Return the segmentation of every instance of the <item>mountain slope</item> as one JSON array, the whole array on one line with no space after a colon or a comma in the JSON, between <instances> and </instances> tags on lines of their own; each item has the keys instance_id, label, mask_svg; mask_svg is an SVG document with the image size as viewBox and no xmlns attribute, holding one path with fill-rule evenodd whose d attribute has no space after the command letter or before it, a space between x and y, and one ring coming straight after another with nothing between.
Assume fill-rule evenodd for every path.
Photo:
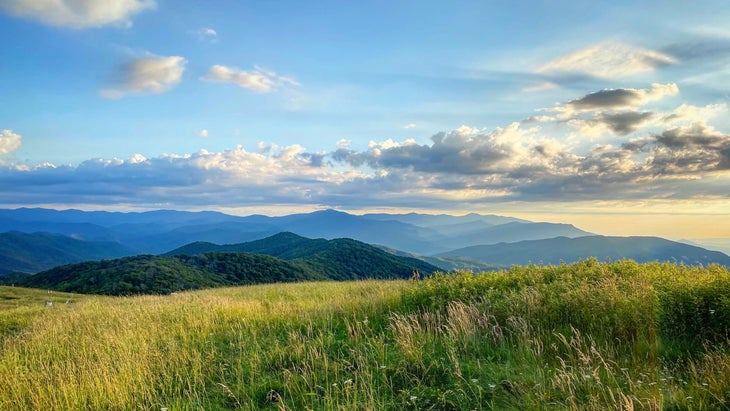
<instances>
[{"instance_id":1,"label":"mountain slope","mask_svg":"<svg viewBox=\"0 0 730 411\"><path fill-rule=\"evenodd\" d=\"M32 233L9 232L0 234L0 275L15 271L33 273L59 265L91 260L115 258L133 254L132 250L117 243L111 242L83 241L57 234L41 233Z\"/></svg>"},{"instance_id":2,"label":"mountain slope","mask_svg":"<svg viewBox=\"0 0 730 411\"><path fill-rule=\"evenodd\" d=\"M62 266L30 276L18 282L21 286L52 289L62 291L95 294L120 295L137 294L166 294L174 291L236 285L323 279L324 277L302 266L268 256L244 253L209 253L195 256L178 256L174 257L143 255L114 260L96 261Z\"/></svg>"},{"instance_id":3,"label":"mountain slope","mask_svg":"<svg viewBox=\"0 0 730 411\"><path fill-rule=\"evenodd\" d=\"M292 233L285 232L263 239L241 244L219 245L208 243L193 243L170 252L165 255L197 254L204 252L247 252L264 254L287 260L300 261L316 271L324 273L328 278L340 280L362 278L407 278L415 268L424 273L432 273L440 269L415 257L397 256L365 243L350 239L337 239L331 240L306 238Z\"/></svg>"},{"instance_id":4,"label":"mountain slope","mask_svg":"<svg viewBox=\"0 0 730 411\"><path fill-rule=\"evenodd\" d=\"M312 280L341 280L409 278L415 268L425 275L435 272L439 268L417 259L392 255L372 246L350 239L326 240L322 239L312 240L289 233L282 233L263 240L247 243L224 246L218 246L208 243L194 243L163 256L145 255L105 261L88 262L63 266L39 273L18 281L19 285L38 288L46 288L72 292L120 295L146 293L158 294L182 290L235 285ZM256 249L257 253L243 251ZM275 255L265 255L264 251Z\"/></svg>"},{"instance_id":5,"label":"mountain slope","mask_svg":"<svg viewBox=\"0 0 730 411\"><path fill-rule=\"evenodd\" d=\"M588 236L576 238L559 237L551 239L537 240L468 247L441 254L439 256L456 256L472 258L489 263L503 265L522 265L532 263L558 264L562 261L568 263L592 257L602 260L609 258L613 260L632 259L638 262L665 261L695 265L715 263L730 266L730 256L718 252L655 237L621 237Z\"/></svg>"}]
</instances>

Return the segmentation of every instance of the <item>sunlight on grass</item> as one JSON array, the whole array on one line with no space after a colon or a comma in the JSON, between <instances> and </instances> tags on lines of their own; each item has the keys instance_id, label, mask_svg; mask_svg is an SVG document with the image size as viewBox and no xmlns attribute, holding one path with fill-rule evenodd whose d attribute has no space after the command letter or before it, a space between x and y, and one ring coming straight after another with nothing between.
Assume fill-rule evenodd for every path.
<instances>
[{"instance_id":1,"label":"sunlight on grass","mask_svg":"<svg viewBox=\"0 0 730 411\"><path fill-rule=\"evenodd\" d=\"M206 290L169 295L118 298L83 296L73 303L45 307L42 291L0 288L0 295L18 296L16 305L0 305L2 348L0 355L0 409L266 409L653 409L720 409L730 407L730 356L727 333L730 322L730 274L722 267L697 268L623 261L607 265L591 260L571 265L517 267L502 273L437 275L423 282L387 281L297 283ZM15 310L23 310L17 323L8 322Z\"/></svg>"}]
</instances>

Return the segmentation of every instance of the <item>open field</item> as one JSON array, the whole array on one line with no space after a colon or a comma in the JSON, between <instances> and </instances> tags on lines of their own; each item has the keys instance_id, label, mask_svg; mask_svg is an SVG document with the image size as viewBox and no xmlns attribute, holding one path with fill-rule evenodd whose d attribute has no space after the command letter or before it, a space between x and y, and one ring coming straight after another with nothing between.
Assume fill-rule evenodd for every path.
<instances>
[{"instance_id":1,"label":"open field","mask_svg":"<svg viewBox=\"0 0 730 411\"><path fill-rule=\"evenodd\" d=\"M501 273L440 275L424 281L311 282L214 289L163 296L117 297L76 296L0 286L0 410L47 409L173 410L226 409L341 409L346 410L459 409L665 409L709 410L730 408L730 272L719 266L696 268L668 264L604 263L589 260L571 265L516 267Z\"/></svg>"}]
</instances>

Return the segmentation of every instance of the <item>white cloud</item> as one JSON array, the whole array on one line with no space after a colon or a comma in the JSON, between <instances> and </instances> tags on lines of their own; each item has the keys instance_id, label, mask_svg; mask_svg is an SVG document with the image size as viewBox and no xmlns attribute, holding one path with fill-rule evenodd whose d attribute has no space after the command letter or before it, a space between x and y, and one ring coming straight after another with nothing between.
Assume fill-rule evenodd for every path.
<instances>
[{"instance_id":1,"label":"white cloud","mask_svg":"<svg viewBox=\"0 0 730 411\"><path fill-rule=\"evenodd\" d=\"M637 47L621 43L611 42L598 44L552 60L537 70L542 73L572 73L607 79L628 77L652 72L659 66L678 63L675 58L661 52Z\"/></svg>"},{"instance_id":2,"label":"white cloud","mask_svg":"<svg viewBox=\"0 0 730 411\"><path fill-rule=\"evenodd\" d=\"M292 78L285 76L281 76L274 72L256 66L254 70L248 71L241 70L237 68L220 65L214 65L202 79L208 81L217 82L232 83L258 93L267 93L275 91L280 88L288 86L299 86L300 84Z\"/></svg>"},{"instance_id":3,"label":"white cloud","mask_svg":"<svg viewBox=\"0 0 730 411\"><path fill-rule=\"evenodd\" d=\"M202 42L208 42L213 43L217 42L218 38L218 34L215 29L209 28L199 28L201 29L193 30L191 33L197 36L198 40Z\"/></svg>"},{"instance_id":4,"label":"white cloud","mask_svg":"<svg viewBox=\"0 0 730 411\"><path fill-rule=\"evenodd\" d=\"M93 28L108 25L131 26L131 17L142 11L156 8L155 0L4 0L0 2L0 7L12 15L29 18L49 25L76 29Z\"/></svg>"},{"instance_id":5,"label":"white cloud","mask_svg":"<svg viewBox=\"0 0 730 411\"><path fill-rule=\"evenodd\" d=\"M406 125L403 128L407 130L414 129L418 126L414 123L410 123Z\"/></svg>"},{"instance_id":6,"label":"white cloud","mask_svg":"<svg viewBox=\"0 0 730 411\"><path fill-rule=\"evenodd\" d=\"M180 82L187 62L183 57L177 56L151 56L136 59L126 64L122 65L119 69L118 77L113 88L106 89L101 91L102 96L112 98L119 98L131 93L161 93L166 91Z\"/></svg>"},{"instance_id":7,"label":"white cloud","mask_svg":"<svg viewBox=\"0 0 730 411\"><path fill-rule=\"evenodd\" d=\"M0 155L5 155L10 154L16 151L22 144L22 140L21 136L11 131L11 130L6 129L1 131L0 132Z\"/></svg>"},{"instance_id":8,"label":"white cloud","mask_svg":"<svg viewBox=\"0 0 730 411\"><path fill-rule=\"evenodd\" d=\"M683 104L676 109L670 114L664 117L663 121L669 123L682 121L687 122L706 122L720 114L728 111L728 106L725 102L718 104L713 104L701 107L685 104Z\"/></svg>"},{"instance_id":9,"label":"white cloud","mask_svg":"<svg viewBox=\"0 0 730 411\"><path fill-rule=\"evenodd\" d=\"M523 88L522 91L526 93L530 93L546 91L555 89L559 87L557 84L549 81L534 84Z\"/></svg>"},{"instance_id":10,"label":"white cloud","mask_svg":"<svg viewBox=\"0 0 730 411\"><path fill-rule=\"evenodd\" d=\"M209 133L207 129L203 129L199 132L199 136L205 138L207 138L209 135Z\"/></svg>"}]
</instances>

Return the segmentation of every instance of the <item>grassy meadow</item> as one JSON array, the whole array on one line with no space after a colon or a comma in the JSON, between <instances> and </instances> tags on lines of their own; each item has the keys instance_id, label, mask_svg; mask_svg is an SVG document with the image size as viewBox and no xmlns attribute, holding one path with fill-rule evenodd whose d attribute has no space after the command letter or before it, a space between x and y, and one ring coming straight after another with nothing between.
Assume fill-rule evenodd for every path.
<instances>
[{"instance_id":1,"label":"grassy meadow","mask_svg":"<svg viewBox=\"0 0 730 411\"><path fill-rule=\"evenodd\" d=\"M498 273L437 275L423 281L310 282L212 289L161 296L115 297L84 296L0 286L0 410L214 410L218 409L323 410L463 410L478 409L517 410L610 409L633 410L730 410L730 273L721 266L699 268L657 263L639 264L629 261L606 263L589 260L570 265L517 267Z\"/></svg>"}]
</instances>

